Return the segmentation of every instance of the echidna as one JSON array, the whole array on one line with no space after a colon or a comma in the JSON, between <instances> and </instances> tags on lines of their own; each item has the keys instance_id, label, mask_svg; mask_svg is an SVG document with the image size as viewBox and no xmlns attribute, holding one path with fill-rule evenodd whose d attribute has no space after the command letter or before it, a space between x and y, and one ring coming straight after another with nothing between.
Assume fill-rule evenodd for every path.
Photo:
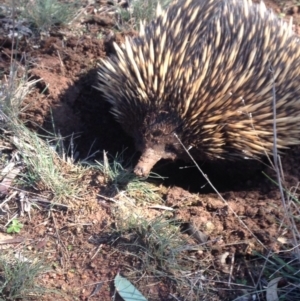
<instances>
[{"instance_id":1,"label":"echidna","mask_svg":"<svg viewBox=\"0 0 300 301\"><path fill-rule=\"evenodd\" d=\"M185 157L185 151L177 139L178 137L186 147L192 148L191 153L195 159L205 159L222 158L228 159L245 158L254 158L266 153L272 153L273 143L273 100L276 95L276 108L277 146L279 150L300 143L300 45L298 37L292 32L292 23L286 24L265 7L264 3L254 4L249 0L178 0L164 12L158 6L156 19L146 26L141 23L139 35L131 39L127 38L123 46L114 45L117 55L103 61L99 69L100 89L113 107L113 113L117 120L130 135L134 137L137 148L142 154L134 172L140 176L148 175L155 163L164 158L176 159Z\"/></svg>"}]
</instances>

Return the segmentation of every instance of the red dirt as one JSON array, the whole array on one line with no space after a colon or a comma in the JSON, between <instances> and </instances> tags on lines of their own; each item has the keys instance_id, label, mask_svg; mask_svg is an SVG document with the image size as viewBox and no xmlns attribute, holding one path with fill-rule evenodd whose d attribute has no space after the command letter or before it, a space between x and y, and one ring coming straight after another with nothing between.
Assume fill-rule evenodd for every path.
<instances>
[{"instance_id":1,"label":"red dirt","mask_svg":"<svg viewBox=\"0 0 300 301\"><path fill-rule=\"evenodd\" d=\"M108 151L112 156L127 148L125 153L129 158L134 152L133 142L124 132L109 112L110 105L103 100L100 92L93 88L97 83L96 70L98 61L112 53L112 39L121 42L125 34L134 36L135 32L117 33L111 38L115 23L111 17L95 15L75 26L85 29L86 34L78 35L74 32L65 33L65 29L51 33L50 37L34 42L39 46L34 48L31 40L24 39L15 53L17 60L21 66L29 65L29 74L32 78L41 80L26 99L22 117L29 127L42 133L46 130L53 131L53 123L56 132L65 137L75 136L76 149L81 159L99 150L94 159L102 160L102 150ZM262 174L263 170L274 178L274 173L259 162L230 163L208 162L201 166L229 204L224 204L194 168L179 169L187 164L160 162L154 171L169 178L162 183L169 188L167 192L162 193L166 205L175 209L172 218L176 218L184 224L193 224L196 229L204 232L214 242L209 245L213 259L226 251L236 255L237 261L234 266L236 278L248 277L246 268L239 270L239 263L245 255L250 255L253 250L260 252L265 251L260 242L269 249L276 251L282 248L277 239L285 231L277 225L282 218L282 206L278 188ZM91 180L91 187L79 211L53 212L47 219L47 212L33 211L30 221L25 217L20 219L24 224L21 235L26 238L26 247L52 265L52 271L44 275L41 281L46 287L58 289L63 295L59 297L49 294L38 300L111 300L114 293L112 280L119 270L126 274L128 267L139 266L138 260L113 247L113 239L109 233L114 224L111 203L97 197L99 182ZM168 282L146 280L142 279L135 283L150 300L175 300L168 294L176 292L176 287L171 287ZM298 148L288 151L283 163L287 187L296 186L300 178L300 170L294 166L300 166L300 160ZM0 70L8 76L12 42L6 37L0 37L1 58ZM229 294L225 285L219 287L214 300L230 300L239 295L239 289ZM97 284L101 283L101 289L91 299L87 299ZM297 26L300 19L299 10L291 8ZM268 0L267 5L280 12L280 8L275 1ZM204 253L194 255L199 262L208 254ZM242 223L236 218L231 209L240 217ZM104 189L99 192L104 195ZM93 12L91 6L88 11ZM118 297L114 300L122 300Z\"/></svg>"}]
</instances>

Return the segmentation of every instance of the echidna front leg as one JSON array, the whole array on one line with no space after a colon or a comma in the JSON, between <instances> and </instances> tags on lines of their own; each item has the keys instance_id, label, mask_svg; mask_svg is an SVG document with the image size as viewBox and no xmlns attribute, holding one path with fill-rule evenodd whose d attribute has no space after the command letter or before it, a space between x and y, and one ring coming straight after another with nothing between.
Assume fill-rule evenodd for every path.
<instances>
[{"instance_id":1,"label":"echidna front leg","mask_svg":"<svg viewBox=\"0 0 300 301\"><path fill-rule=\"evenodd\" d=\"M134 169L134 173L138 176L140 177L144 177L148 176L150 172L153 167L162 157L162 155L153 149L152 148L148 148L144 150L137 164Z\"/></svg>"}]
</instances>

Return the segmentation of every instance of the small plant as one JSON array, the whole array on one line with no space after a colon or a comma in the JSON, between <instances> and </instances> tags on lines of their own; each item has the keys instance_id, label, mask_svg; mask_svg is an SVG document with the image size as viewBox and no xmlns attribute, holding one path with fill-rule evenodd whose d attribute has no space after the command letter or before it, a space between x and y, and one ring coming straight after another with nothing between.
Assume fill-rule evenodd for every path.
<instances>
[{"instance_id":1,"label":"small plant","mask_svg":"<svg viewBox=\"0 0 300 301\"><path fill-rule=\"evenodd\" d=\"M113 158L112 162L109 162L109 160L107 156L107 154L104 150L103 155L103 161L101 162L96 161L96 167L102 172L105 179L105 182L110 183L111 183L116 186L120 186L125 185L134 178L134 176L130 169L130 168L123 167L122 162L123 164L123 153L122 153L114 158Z\"/></svg>"},{"instance_id":2,"label":"small plant","mask_svg":"<svg viewBox=\"0 0 300 301\"><path fill-rule=\"evenodd\" d=\"M69 22L75 17L76 9L76 1L71 3L64 3L60 1L56 0L35 0L27 1L22 0L20 4L23 17L32 23L38 30L48 32L52 26L57 25L64 24Z\"/></svg>"},{"instance_id":3,"label":"small plant","mask_svg":"<svg viewBox=\"0 0 300 301\"><path fill-rule=\"evenodd\" d=\"M23 224L19 221L17 219L13 219L10 225L7 229L7 233L19 233L22 228L23 228Z\"/></svg>"},{"instance_id":4,"label":"small plant","mask_svg":"<svg viewBox=\"0 0 300 301\"><path fill-rule=\"evenodd\" d=\"M119 18L120 24L124 25L125 23L129 23L131 28L136 29L138 29L140 22L140 21L144 21L148 22L154 19L155 17L155 13L158 3L163 7L161 8L165 8L170 4L171 0L164 0L160 1L156 0L134 0L130 3L130 7L125 9L126 8L118 8Z\"/></svg>"}]
</instances>

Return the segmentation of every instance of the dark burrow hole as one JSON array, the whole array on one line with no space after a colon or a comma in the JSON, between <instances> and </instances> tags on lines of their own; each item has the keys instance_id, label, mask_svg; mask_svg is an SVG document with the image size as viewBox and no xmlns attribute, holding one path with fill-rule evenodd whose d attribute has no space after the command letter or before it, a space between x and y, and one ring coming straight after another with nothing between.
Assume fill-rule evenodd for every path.
<instances>
[{"instance_id":1,"label":"dark burrow hole","mask_svg":"<svg viewBox=\"0 0 300 301\"><path fill-rule=\"evenodd\" d=\"M139 155L135 150L133 139L126 134L110 112L111 105L103 99L101 92L92 87L97 85L96 78L97 80L96 70L92 70L80 78L61 98L62 105L69 106L73 113L68 116L57 114L54 108L43 127L51 131L53 120L56 127L64 137L71 135L75 128L77 133L74 142L80 160L87 158L92 154L96 154L91 158L102 161L104 149L108 154L108 157L112 159L118 154L122 154L125 165L130 159L133 165L137 162ZM254 161L244 160L237 162L227 162L223 160L222 161L206 162L198 162L201 168L215 186L221 192L257 189L266 179L262 172L265 167L262 163ZM152 171L165 178L162 180L155 180L158 184L162 183L166 186L178 186L191 192L208 193L214 191L192 162L188 162L178 161L174 162L162 160L157 163ZM66 140L66 145L71 142ZM73 125L78 122L78 126Z\"/></svg>"},{"instance_id":2,"label":"dark burrow hole","mask_svg":"<svg viewBox=\"0 0 300 301\"><path fill-rule=\"evenodd\" d=\"M197 162L201 169L219 192L234 191L240 191L256 189L267 180L262 171L266 168L262 163L253 161L227 162L223 160L219 161L215 161ZM179 186L191 192L208 193L214 192L208 181L200 172L193 162L185 162L180 160L173 162L162 160L156 164L153 171L166 178L163 182L167 186Z\"/></svg>"}]
</instances>

